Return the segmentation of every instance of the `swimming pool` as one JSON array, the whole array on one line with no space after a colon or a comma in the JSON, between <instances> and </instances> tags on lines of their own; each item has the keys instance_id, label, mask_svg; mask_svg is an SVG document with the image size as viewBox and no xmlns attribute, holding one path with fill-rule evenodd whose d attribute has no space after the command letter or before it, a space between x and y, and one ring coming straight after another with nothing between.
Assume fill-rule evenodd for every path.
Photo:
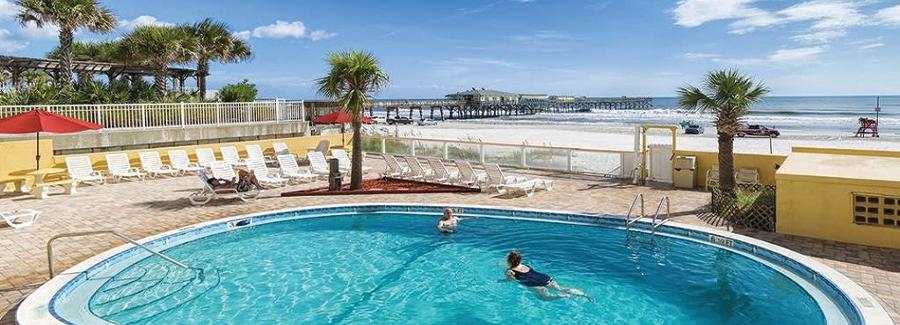
<instances>
[{"instance_id":1,"label":"swimming pool","mask_svg":"<svg viewBox=\"0 0 900 325\"><path fill-rule=\"evenodd\" d=\"M117 248L84 262L42 286L21 305L16 316L22 324L66 323L70 324L233 323L490 323L517 321L546 323L767 324L891 324L887 314L866 291L836 272L799 254L745 237L685 226L665 225L658 234L622 230L622 218L554 212L464 206L460 214L466 218L455 235L439 235L433 226L443 206L377 205L320 207L266 213L205 223L146 239L146 244L194 268L185 270L130 245ZM545 302L515 282L503 281L505 253L514 249L525 253L525 263L554 277L561 284L583 290L597 301L573 298Z\"/></svg>"}]
</instances>

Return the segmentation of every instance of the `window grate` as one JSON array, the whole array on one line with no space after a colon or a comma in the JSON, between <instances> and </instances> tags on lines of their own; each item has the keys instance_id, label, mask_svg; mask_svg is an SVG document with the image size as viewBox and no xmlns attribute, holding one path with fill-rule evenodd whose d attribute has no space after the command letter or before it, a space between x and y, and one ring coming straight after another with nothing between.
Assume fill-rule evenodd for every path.
<instances>
[{"instance_id":1,"label":"window grate","mask_svg":"<svg viewBox=\"0 0 900 325\"><path fill-rule=\"evenodd\" d=\"M853 193L853 222L857 224L874 225L896 227L900 227L900 197L895 197L873 194L867 194Z\"/></svg>"}]
</instances>

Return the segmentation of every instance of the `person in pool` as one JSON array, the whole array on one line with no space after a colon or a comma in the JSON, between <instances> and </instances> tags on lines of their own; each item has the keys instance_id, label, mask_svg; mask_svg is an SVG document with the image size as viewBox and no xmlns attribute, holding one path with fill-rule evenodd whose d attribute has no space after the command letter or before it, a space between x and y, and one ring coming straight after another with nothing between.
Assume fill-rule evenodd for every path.
<instances>
[{"instance_id":1,"label":"person in pool","mask_svg":"<svg viewBox=\"0 0 900 325\"><path fill-rule=\"evenodd\" d=\"M454 215L452 208L449 207L444 209L443 215L437 224L438 230L443 233L451 233L455 232L459 222L459 218Z\"/></svg>"},{"instance_id":2,"label":"person in pool","mask_svg":"<svg viewBox=\"0 0 900 325\"><path fill-rule=\"evenodd\" d=\"M593 301L590 297L578 289L561 287L551 276L539 272L522 263L522 254L512 250L507 256L507 260L508 268L505 274L509 280L515 280L535 292L541 299L550 300L566 298L572 296L577 296L584 297L591 301ZM551 293L551 290L556 292Z\"/></svg>"}]
</instances>

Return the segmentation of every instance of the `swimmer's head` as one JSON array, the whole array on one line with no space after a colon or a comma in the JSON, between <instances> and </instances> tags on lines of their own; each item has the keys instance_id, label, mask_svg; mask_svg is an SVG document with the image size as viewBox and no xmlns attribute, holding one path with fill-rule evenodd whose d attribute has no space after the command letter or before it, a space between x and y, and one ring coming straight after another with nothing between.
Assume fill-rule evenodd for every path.
<instances>
[{"instance_id":1,"label":"swimmer's head","mask_svg":"<svg viewBox=\"0 0 900 325\"><path fill-rule=\"evenodd\" d=\"M509 267L509 268L513 268L521 264L522 258L522 254L518 252L514 251L512 251L508 253L507 258L507 263Z\"/></svg>"},{"instance_id":2,"label":"swimmer's head","mask_svg":"<svg viewBox=\"0 0 900 325\"><path fill-rule=\"evenodd\" d=\"M453 209L448 207L444 209L443 215L441 219L444 220L448 220L453 214Z\"/></svg>"}]
</instances>

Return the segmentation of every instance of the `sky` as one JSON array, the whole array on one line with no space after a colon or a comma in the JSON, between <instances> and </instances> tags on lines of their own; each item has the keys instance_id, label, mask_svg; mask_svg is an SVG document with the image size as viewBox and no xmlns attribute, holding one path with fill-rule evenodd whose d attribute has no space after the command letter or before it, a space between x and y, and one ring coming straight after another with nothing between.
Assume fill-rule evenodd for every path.
<instances>
[{"instance_id":1,"label":"sky","mask_svg":"<svg viewBox=\"0 0 900 325\"><path fill-rule=\"evenodd\" d=\"M709 69L736 68L771 87L773 95L900 95L900 0L821 0L803 1L767 0L542 0L448 1L392 0L383 1L347 0L286 1L208 0L100 1L119 18L119 26L112 34L77 33L77 41L113 39L141 24L191 23L208 17L228 23L236 36L248 40L254 52L253 60L243 63L211 66L210 89L246 78L258 86L262 98L317 99L315 80L327 72L326 56L332 52L354 49L373 52L391 79L388 87L375 95L380 98L435 98L474 87L524 93L589 96L673 96L677 87L699 83ZM58 44L54 27L20 26L15 19L15 1L0 0L0 55L41 56Z\"/></svg>"}]
</instances>

